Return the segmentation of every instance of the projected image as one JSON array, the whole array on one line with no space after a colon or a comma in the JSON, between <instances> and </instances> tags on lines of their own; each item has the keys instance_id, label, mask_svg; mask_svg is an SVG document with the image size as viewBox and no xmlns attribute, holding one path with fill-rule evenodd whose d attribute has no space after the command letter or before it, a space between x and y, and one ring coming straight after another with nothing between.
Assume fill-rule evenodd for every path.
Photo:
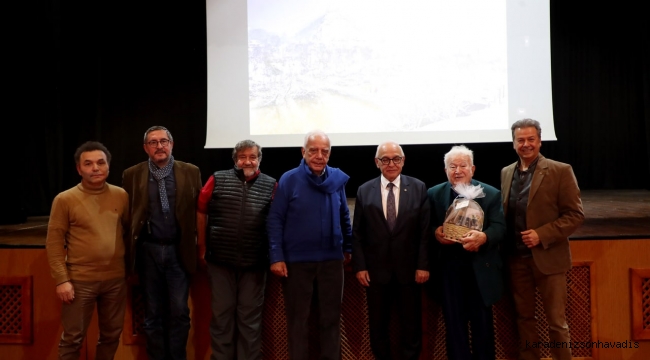
<instances>
[{"instance_id":1,"label":"projected image","mask_svg":"<svg viewBox=\"0 0 650 360\"><path fill-rule=\"evenodd\" d=\"M302 134L317 127L330 133L426 131L473 129L502 129L508 127L507 48L505 0L498 3L481 1L424 1L248 0L248 35L250 134Z\"/></svg>"}]
</instances>

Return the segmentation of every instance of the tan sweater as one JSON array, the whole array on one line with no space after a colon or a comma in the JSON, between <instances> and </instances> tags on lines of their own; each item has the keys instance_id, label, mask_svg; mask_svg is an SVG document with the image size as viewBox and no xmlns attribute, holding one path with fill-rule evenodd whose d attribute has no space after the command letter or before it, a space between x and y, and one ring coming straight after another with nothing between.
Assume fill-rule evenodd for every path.
<instances>
[{"instance_id":1,"label":"tan sweater","mask_svg":"<svg viewBox=\"0 0 650 360\"><path fill-rule=\"evenodd\" d=\"M99 190L85 189L82 184L78 185L57 195L53 202L48 225L46 248L52 275L58 285L69 280L90 281L103 281L125 276L125 245L124 240L128 224L128 194L121 188L108 184Z\"/></svg>"}]
</instances>

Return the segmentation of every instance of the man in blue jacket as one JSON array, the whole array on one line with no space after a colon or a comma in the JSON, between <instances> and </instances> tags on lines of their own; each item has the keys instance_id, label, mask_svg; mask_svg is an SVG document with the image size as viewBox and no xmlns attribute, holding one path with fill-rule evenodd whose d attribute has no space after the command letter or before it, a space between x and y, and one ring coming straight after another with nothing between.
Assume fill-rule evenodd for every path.
<instances>
[{"instance_id":1,"label":"man in blue jacket","mask_svg":"<svg viewBox=\"0 0 650 360\"><path fill-rule=\"evenodd\" d=\"M351 259L351 226L345 190L349 177L339 169L327 166L331 150L329 137L321 131L307 133L302 151L303 159L298 167L282 174L267 220L267 227L269 239L271 271L276 275L283 277L283 292L286 309L290 360L308 360L308 320L312 295L316 287L320 316L320 359L340 360L340 320L343 283L343 265Z\"/></svg>"}]
</instances>

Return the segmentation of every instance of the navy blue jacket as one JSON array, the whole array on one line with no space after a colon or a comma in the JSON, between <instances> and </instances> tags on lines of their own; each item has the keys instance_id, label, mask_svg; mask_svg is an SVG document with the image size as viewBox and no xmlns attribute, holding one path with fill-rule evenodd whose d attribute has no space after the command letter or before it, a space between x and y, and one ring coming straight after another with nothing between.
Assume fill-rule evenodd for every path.
<instances>
[{"instance_id":1,"label":"navy blue jacket","mask_svg":"<svg viewBox=\"0 0 650 360\"><path fill-rule=\"evenodd\" d=\"M472 254L472 264L481 295L486 306L490 306L499 300L503 291L502 262L499 250L500 243L505 239L506 227L501 201L501 192L494 187L472 179L472 185L482 185L486 197L474 200L480 205L484 212L483 232L487 235L487 243L481 246L478 252ZM454 201L451 197L451 185L448 181L430 188L427 193L432 207L431 218L432 230L443 224L448 207ZM444 261L442 254L444 246L456 246L454 245L443 245L433 238L431 249L431 257L440 261Z\"/></svg>"},{"instance_id":2,"label":"navy blue jacket","mask_svg":"<svg viewBox=\"0 0 650 360\"><path fill-rule=\"evenodd\" d=\"M279 181L267 220L267 231L269 239L269 259L271 264L282 261L287 262L316 262L343 259L343 252L351 252L351 225L345 189L349 176L337 168L327 166L325 179L312 174L303 159L299 166L283 174Z\"/></svg>"}]
</instances>

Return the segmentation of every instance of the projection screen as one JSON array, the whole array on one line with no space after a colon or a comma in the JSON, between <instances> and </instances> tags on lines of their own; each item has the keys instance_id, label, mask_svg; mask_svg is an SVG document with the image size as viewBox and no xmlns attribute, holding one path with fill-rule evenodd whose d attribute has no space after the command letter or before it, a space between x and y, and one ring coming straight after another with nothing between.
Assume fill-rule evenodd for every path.
<instances>
[{"instance_id":1,"label":"projection screen","mask_svg":"<svg viewBox=\"0 0 650 360\"><path fill-rule=\"evenodd\" d=\"M306 132L317 129L326 131L335 145L374 145L386 140L393 140L403 144L499 142L511 141L510 126L516 120L529 117L541 121L545 140L555 140L552 109L549 8L549 1L413 0L388 1L371 0L206 0L208 85L207 148L230 148L239 140L252 139L268 147L299 147Z\"/></svg>"}]
</instances>

